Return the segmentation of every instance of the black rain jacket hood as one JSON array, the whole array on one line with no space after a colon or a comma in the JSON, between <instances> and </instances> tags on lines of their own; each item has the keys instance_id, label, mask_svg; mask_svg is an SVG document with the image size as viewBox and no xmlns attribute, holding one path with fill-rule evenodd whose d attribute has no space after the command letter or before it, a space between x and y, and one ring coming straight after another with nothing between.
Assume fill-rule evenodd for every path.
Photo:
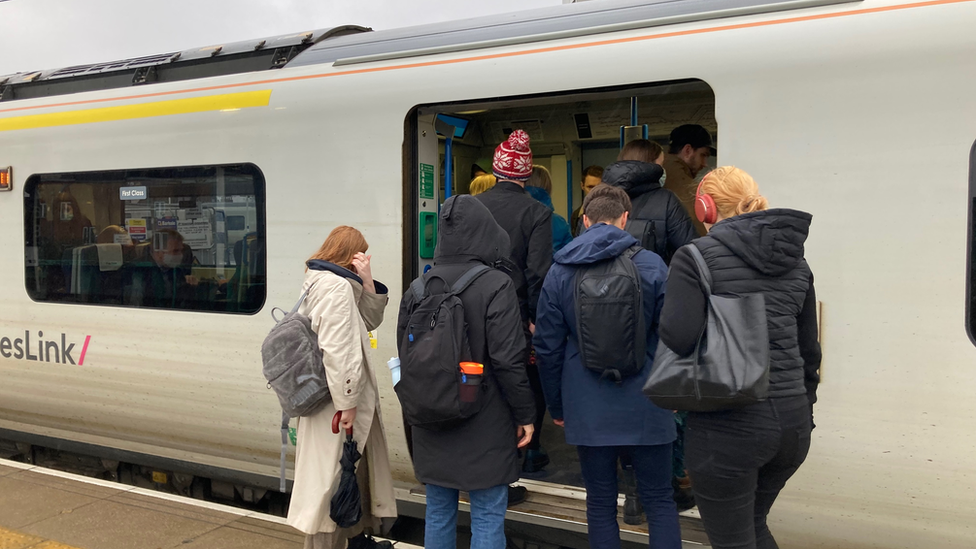
<instances>
[{"instance_id":1,"label":"black rain jacket hood","mask_svg":"<svg viewBox=\"0 0 976 549\"><path fill-rule=\"evenodd\" d=\"M804 243L808 236L812 215L805 212L789 209L772 209L736 216L719 222L713 226L707 235L716 239L752 268L768 276L781 276L793 270L804 257Z\"/></svg>"},{"instance_id":2,"label":"black rain jacket hood","mask_svg":"<svg viewBox=\"0 0 976 549\"><path fill-rule=\"evenodd\" d=\"M510 242L508 234L499 226L486 206L479 200L469 195L455 195L447 200L441 208L438 230L438 239L434 256L435 264L445 261L454 262L470 259L476 259L490 266L496 265L510 256Z\"/></svg>"},{"instance_id":3,"label":"black rain jacket hood","mask_svg":"<svg viewBox=\"0 0 976 549\"><path fill-rule=\"evenodd\" d=\"M423 483L465 491L480 490L513 482L519 478L519 455L516 446L517 425L533 424L536 418L535 401L525 368L528 355L519 303L512 277L498 269L490 269L476 279L458 296L462 303L471 360L485 365L480 392L481 410L456 428L440 431L417 428L407 429L416 478ZM448 285L453 284L466 272L480 262L491 266L501 259L508 259L509 236L494 219L487 207L476 197L458 195L447 200L441 209L434 265L425 276L438 278ZM402 349L408 333L411 316L418 302L414 292L407 289L401 302L397 326L397 348Z\"/></svg>"},{"instance_id":4,"label":"black rain jacket hood","mask_svg":"<svg viewBox=\"0 0 976 549\"><path fill-rule=\"evenodd\" d=\"M626 191L631 198L636 197L649 191L663 186L664 180L664 169L656 164L630 160L616 162L606 167L602 178L602 182L618 187Z\"/></svg>"}]
</instances>

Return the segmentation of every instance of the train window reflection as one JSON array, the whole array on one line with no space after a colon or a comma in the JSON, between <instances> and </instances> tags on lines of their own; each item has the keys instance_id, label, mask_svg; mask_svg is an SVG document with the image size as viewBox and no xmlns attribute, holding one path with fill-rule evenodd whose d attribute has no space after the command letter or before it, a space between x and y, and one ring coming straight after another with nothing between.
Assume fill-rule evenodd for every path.
<instances>
[{"instance_id":1,"label":"train window reflection","mask_svg":"<svg viewBox=\"0 0 976 549\"><path fill-rule=\"evenodd\" d=\"M36 301L252 314L261 308L265 300L266 259L264 210L265 184L260 170L252 164L33 175L25 186L26 285L29 295Z\"/></svg>"}]
</instances>

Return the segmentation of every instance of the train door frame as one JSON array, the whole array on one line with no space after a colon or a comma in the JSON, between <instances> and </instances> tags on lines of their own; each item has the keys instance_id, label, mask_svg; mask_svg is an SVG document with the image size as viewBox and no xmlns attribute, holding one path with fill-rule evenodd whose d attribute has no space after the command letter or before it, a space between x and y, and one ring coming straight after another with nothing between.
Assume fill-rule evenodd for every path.
<instances>
[{"instance_id":1,"label":"train door frame","mask_svg":"<svg viewBox=\"0 0 976 549\"><path fill-rule=\"evenodd\" d=\"M708 102L714 117L717 104L715 89L704 79L683 79L670 81L654 82L609 87L569 90L558 92L507 97L421 104L411 108L405 116L403 155L404 199L403 288L409 287L410 282L433 264L432 254L421 254L421 213L433 214L435 225L441 194L440 155L434 121L437 115L443 113L456 116L462 112L475 112L520 107L540 107L567 104L577 101L624 98L636 95L649 97L680 93L673 91L674 87L693 85L688 90L709 91L711 96ZM536 481L528 480L527 484L536 485L536 491L560 492L579 491L577 486L543 480ZM433 167L434 189L421 196L421 163ZM567 178L567 186L578 187L576 172L581 172L583 166L574 166ZM575 141L570 148L581 151L581 143ZM629 110L626 119L621 121L625 126L631 122ZM567 158L572 158L573 150L566 150ZM699 118L688 122L703 121ZM654 111L647 109L648 115Z\"/></svg>"},{"instance_id":2,"label":"train door frame","mask_svg":"<svg viewBox=\"0 0 976 549\"><path fill-rule=\"evenodd\" d=\"M437 151L437 137L433 122L435 114L484 109L489 110L520 106L529 107L565 103L576 100L606 99L631 96L643 92L665 90L672 86L703 85L711 92L711 109L717 121L717 99L714 87L701 77L653 82L648 82L614 86L587 88L492 98L470 99L417 104L406 113L404 121L404 138L402 150L403 192L403 223L404 231L403 254L403 287L407 287L411 281L422 273L424 267L433 261L424 262L419 253L420 244L418 236L420 211L438 212L438 204L424 206L420 195L420 164L422 159L429 160ZM434 200L438 200L443 183L440 179L439 158L434 161ZM576 179L576 173L584 166L574 166L571 178Z\"/></svg>"}]
</instances>

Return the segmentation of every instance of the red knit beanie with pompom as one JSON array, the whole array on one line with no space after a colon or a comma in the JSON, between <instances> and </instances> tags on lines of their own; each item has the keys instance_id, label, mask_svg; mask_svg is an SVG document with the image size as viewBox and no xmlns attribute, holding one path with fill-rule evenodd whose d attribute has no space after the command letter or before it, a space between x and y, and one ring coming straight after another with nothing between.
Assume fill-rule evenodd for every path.
<instances>
[{"instance_id":1,"label":"red knit beanie with pompom","mask_svg":"<svg viewBox=\"0 0 976 549\"><path fill-rule=\"evenodd\" d=\"M515 130L509 136L507 140L503 142L496 148L492 165L494 174L498 180L505 180L526 181L532 175L533 159L529 144L529 135L523 130Z\"/></svg>"}]
</instances>

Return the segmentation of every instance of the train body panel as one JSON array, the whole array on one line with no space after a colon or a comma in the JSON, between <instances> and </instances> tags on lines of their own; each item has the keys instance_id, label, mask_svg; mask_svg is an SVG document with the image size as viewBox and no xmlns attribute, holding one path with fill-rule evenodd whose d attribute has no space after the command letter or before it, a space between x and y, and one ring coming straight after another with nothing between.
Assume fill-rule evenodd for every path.
<instances>
[{"instance_id":1,"label":"train body panel","mask_svg":"<svg viewBox=\"0 0 976 549\"><path fill-rule=\"evenodd\" d=\"M811 454L784 492L772 516L775 530L814 547L932 547L972 547L976 540L970 526L974 513L976 352L965 331L969 152L976 138L976 1L946 2L910 8L881 1L688 24L533 44L338 67L317 65L153 86L153 97L127 98L137 91L115 90L0 104L0 122L22 116L269 90L268 106L6 131L0 131L0 165L13 165L15 192L0 195L0 247L6 283L0 287L0 337L74 343L75 362L89 335L84 365L0 357L0 427L275 477L278 462L278 404L260 374L259 345L271 325L271 306L290 307L297 298L305 260L335 225L348 224L363 230L374 259L374 276L390 286L391 298L374 357L395 474L400 482L413 480L398 405L384 362L396 353L394 330L399 295L410 276L413 206L409 199L412 121L417 106L536 96L697 79L713 90L720 164L741 166L754 176L772 205L806 210L815 216L806 250L822 305L823 376ZM34 302L24 290L24 185L28 175L233 163L257 165L266 181L267 299L258 314L243 315ZM38 108L72 101L89 103Z\"/></svg>"}]
</instances>

